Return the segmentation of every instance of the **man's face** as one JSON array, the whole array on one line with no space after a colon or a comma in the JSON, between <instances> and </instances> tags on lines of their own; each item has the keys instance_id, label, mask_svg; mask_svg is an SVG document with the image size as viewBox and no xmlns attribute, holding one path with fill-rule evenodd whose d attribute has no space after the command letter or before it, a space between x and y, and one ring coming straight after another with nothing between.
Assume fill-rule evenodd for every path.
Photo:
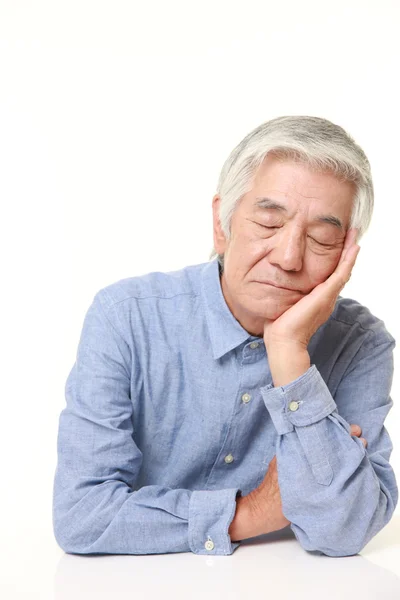
<instances>
[{"instance_id":1,"label":"man's face","mask_svg":"<svg viewBox=\"0 0 400 600\"><path fill-rule=\"evenodd\" d=\"M231 225L231 239L227 242L221 229L217 215L220 199L217 194L213 199L214 245L217 252L224 255L224 271L221 277L222 292L233 315L250 334L262 337L265 321L275 320L316 286L325 280L335 269L339 261L350 219L355 187L352 183L338 180L333 174L326 172L314 173L305 165L288 160L283 161L269 154L259 170L252 190L243 197L233 215ZM274 208L271 203L280 204L283 208ZM259 201L267 207L258 206Z\"/></svg>"}]
</instances>

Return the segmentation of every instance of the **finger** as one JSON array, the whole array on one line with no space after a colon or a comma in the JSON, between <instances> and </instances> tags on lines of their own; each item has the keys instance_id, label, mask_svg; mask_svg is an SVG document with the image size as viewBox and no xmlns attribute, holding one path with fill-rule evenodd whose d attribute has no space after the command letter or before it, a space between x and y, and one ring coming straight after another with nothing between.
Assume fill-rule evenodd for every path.
<instances>
[{"instance_id":1,"label":"finger","mask_svg":"<svg viewBox=\"0 0 400 600\"><path fill-rule=\"evenodd\" d=\"M354 242L350 242L343 247L341 256L336 268L340 267L345 263L351 261L354 257L354 262L360 248L360 246ZM352 236L348 239L352 240Z\"/></svg>"},{"instance_id":2,"label":"finger","mask_svg":"<svg viewBox=\"0 0 400 600\"><path fill-rule=\"evenodd\" d=\"M358 228L351 228L347 231L344 246L345 251L347 249L354 244L356 244L358 234L359 230Z\"/></svg>"},{"instance_id":3,"label":"finger","mask_svg":"<svg viewBox=\"0 0 400 600\"><path fill-rule=\"evenodd\" d=\"M352 228L347 231L341 255L338 264L339 266L343 261L346 258L347 252L356 242L357 237L358 233L358 229L356 228Z\"/></svg>"},{"instance_id":4,"label":"finger","mask_svg":"<svg viewBox=\"0 0 400 600\"><path fill-rule=\"evenodd\" d=\"M355 424L351 424L350 427L351 427L351 431L352 435L357 435L357 436L361 434L361 429L359 425Z\"/></svg>"},{"instance_id":5,"label":"finger","mask_svg":"<svg viewBox=\"0 0 400 600\"><path fill-rule=\"evenodd\" d=\"M367 447L367 443L366 439L361 437L360 439L363 443L364 447Z\"/></svg>"},{"instance_id":6,"label":"finger","mask_svg":"<svg viewBox=\"0 0 400 600\"><path fill-rule=\"evenodd\" d=\"M340 262L337 266L334 272L328 277L327 281L331 284L333 289L338 295L350 278L352 270L354 266L358 253L360 249L360 246L356 245L349 247L341 263Z\"/></svg>"},{"instance_id":7,"label":"finger","mask_svg":"<svg viewBox=\"0 0 400 600\"><path fill-rule=\"evenodd\" d=\"M353 227L354 228L350 228L347 233L349 235L347 236L348 246L357 243L357 239L359 231L359 228Z\"/></svg>"}]
</instances>

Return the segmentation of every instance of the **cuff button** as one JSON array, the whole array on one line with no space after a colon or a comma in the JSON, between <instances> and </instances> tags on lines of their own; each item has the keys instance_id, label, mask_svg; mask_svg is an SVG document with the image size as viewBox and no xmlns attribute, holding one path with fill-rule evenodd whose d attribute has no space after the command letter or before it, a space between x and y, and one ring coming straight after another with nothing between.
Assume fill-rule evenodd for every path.
<instances>
[{"instance_id":1,"label":"cuff button","mask_svg":"<svg viewBox=\"0 0 400 600\"><path fill-rule=\"evenodd\" d=\"M205 544L205 548L208 550L212 550L214 549L214 545L213 541L209 539Z\"/></svg>"}]
</instances>

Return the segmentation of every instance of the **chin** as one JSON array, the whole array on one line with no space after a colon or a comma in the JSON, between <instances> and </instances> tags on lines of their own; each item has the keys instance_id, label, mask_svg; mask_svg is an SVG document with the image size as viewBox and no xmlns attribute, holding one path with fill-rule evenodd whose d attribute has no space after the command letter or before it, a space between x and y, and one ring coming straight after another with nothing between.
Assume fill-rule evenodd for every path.
<instances>
[{"instance_id":1,"label":"chin","mask_svg":"<svg viewBox=\"0 0 400 600\"><path fill-rule=\"evenodd\" d=\"M286 309L284 310L268 311L262 316L267 320L274 321L280 317L284 313Z\"/></svg>"},{"instance_id":2,"label":"chin","mask_svg":"<svg viewBox=\"0 0 400 600\"><path fill-rule=\"evenodd\" d=\"M290 308L294 304L289 304L287 303L277 306L276 303L272 303L265 305L267 303L260 301L256 301L258 302L252 304L252 306L248 308L248 311L252 313L255 318L273 321L280 317L284 312Z\"/></svg>"},{"instance_id":3,"label":"chin","mask_svg":"<svg viewBox=\"0 0 400 600\"><path fill-rule=\"evenodd\" d=\"M292 306L296 303L294 302L280 301L280 302L264 300L261 299L257 301L257 308L260 313L267 318L277 318L280 316Z\"/></svg>"}]
</instances>

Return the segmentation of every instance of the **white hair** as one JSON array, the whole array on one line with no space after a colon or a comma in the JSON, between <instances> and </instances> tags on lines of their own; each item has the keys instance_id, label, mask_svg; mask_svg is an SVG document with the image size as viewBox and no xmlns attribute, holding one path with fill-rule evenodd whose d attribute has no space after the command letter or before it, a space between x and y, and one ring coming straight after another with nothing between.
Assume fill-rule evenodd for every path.
<instances>
[{"instance_id":1,"label":"white hair","mask_svg":"<svg viewBox=\"0 0 400 600\"><path fill-rule=\"evenodd\" d=\"M330 171L341 180L355 182L356 189L350 221L350 228L359 228L358 242L369 226L373 211L374 195L370 164L363 150L342 127L323 118L311 116L282 116L268 121L255 128L234 148L224 163L219 178L216 192L221 198L218 215L224 236L229 240L232 215L243 196L251 190L258 170L268 153L272 153L280 158L294 160L303 164L316 171ZM218 255L214 247L208 260L218 257L220 272L224 269L223 255Z\"/></svg>"}]
</instances>

